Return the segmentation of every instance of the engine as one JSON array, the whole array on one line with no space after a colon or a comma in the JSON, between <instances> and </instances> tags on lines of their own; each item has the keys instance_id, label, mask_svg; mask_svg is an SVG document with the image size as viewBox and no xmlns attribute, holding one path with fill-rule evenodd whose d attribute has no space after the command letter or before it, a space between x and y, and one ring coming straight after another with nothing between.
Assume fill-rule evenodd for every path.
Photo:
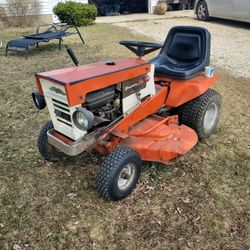
<instances>
[{"instance_id":1,"label":"engine","mask_svg":"<svg viewBox=\"0 0 250 250\"><path fill-rule=\"evenodd\" d=\"M122 117L127 115L140 105L143 99L151 96L155 94L154 75L154 66L140 59L123 58L115 60L114 64L108 64L103 62L65 69L42 73L37 76L37 81L40 92L33 95L33 99L39 109L43 108L47 105L54 128L58 132L67 137L77 141L83 138L87 134L93 131L97 128L104 127L108 125Z\"/></svg>"},{"instance_id":2,"label":"engine","mask_svg":"<svg viewBox=\"0 0 250 250\"><path fill-rule=\"evenodd\" d=\"M121 99L121 93L118 89L115 85L96 91L87 94L84 106L85 106L85 108L93 113L95 117L95 121L96 125L102 124L104 122L111 122L116 119L122 114Z\"/></svg>"},{"instance_id":3,"label":"engine","mask_svg":"<svg viewBox=\"0 0 250 250\"><path fill-rule=\"evenodd\" d=\"M142 98L153 92L153 88L149 90L147 84L150 78L147 74L143 76L137 77L120 83L115 85L110 86L103 89L92 92L86 95L85 103L83 105L87 110L93 113L94 117L94 127L99 126L106 125L115 120L125 113L127 113L136 107L140 103Z\"/></svg>"}]
</instances>

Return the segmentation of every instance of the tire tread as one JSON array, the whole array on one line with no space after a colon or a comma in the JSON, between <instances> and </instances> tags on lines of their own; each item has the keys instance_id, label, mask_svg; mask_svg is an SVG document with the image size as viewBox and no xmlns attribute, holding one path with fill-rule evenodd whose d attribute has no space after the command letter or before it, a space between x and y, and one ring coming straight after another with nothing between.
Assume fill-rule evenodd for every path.
<instances>
[{"instance_id":1,"label":"tire tread","mask_svg":"<svg viewBox=\"0 0 250 250\"><path fill-rule=\"evenodd\" d=\"M102 197L106 200L108 201L113 200L117 200L116 198L112 196L112 179L117 169L117 168L124 159L126 157L134 155L140 158L139 154L129 147L125 146L118 145L114 151L107 157L101 166L99 172L97 173L96 180L97 190Z\"/></svg>"},{"instance_id":2,"label":"tire tread","mask_svg":"<svg viewBox=\"0 0 250 250\"><path fill-rule=\"evenodd\" d=\"M41 128L37 142L38 149L43 159L44 159L48 161L55 161L65 156L65 154L61 152L54 150L56 149L52 146L51 145L51 150L49 152L47 146L48 144L47 131L54 128L52 121L49 121L44 124L45 125Z\"/></svg>"},{"instance_id":3,"label":"tire tread","mask_svg":"<svg viewBox=\"0 0 250 250\"><path fill-rule=\"evenodd\" d=\"M186 103L178 108L179 120L179 124L184 124L193 129L197 132L199 138L203 138L207 137L204 133L203 131L201 122L208 102L214 97L221 99L221 98L220 94L213 89L208 89L204 94L198 97L193 100Z\"/></svg>"}]
</instances>

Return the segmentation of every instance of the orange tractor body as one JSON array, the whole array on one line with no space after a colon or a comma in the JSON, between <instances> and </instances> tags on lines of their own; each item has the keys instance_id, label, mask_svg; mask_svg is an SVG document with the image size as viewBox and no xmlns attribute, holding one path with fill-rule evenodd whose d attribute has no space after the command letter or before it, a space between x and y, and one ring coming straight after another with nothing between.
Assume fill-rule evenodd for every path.
<instances>
[{"instance_id":1,"label":"orange tractor body","mask_svg":"<svg viewBox=\"0 0 250 250\"><path fill-rule=\"evenodd\" d=\"M218 79L217 75L207 79L204 75L200 75L189 80L179 80L157 76L154 78L156 91L157 93L152 97L145 98L137 108L126 116L105 132L101 131L102 136L91 149L95 147L98 152L103 153L112 152L118 144L126 145L132 148L140 154L143 160L157 161L167 163L171 160L186 153L198 142L198 136L192 129L184 125L179 126L178 120L178 116L173 116L164 118L153 114L165 106L174 108L194 99L207 91ZM36 75L38 87L42 96L43 94L40 80L43 79L65 87L69 107L84 103L86 95L92 92L127 80L128 78L133 79L139 76L143 76L150 72L151 64L141 59L123 58L114 60L115 66L111 67L102 62L59 70L42 73ZM54 134L60 139L70 145L73 141L61 134ZM161 85L157 84L161 81Z\"/></svg>"},{"instance_id":2,"label":"orange tractor body","mask_svg":"<svg viewBox=\"0 0 250 250\"><path fill-rule=\"evenodd\" d=\"M159 44L124 41L120 43L139 56L136 58L123 58L81 66L70 48L68 52L77 67L57 70L36 74L36 80L39 92L32 94L36 107L42 110L47 104L52 122L47 123L41 130L38 141L38 148L43 157L48 160L53 156L64 154L71 156L78 155L84 151L95 150L102 154L108 154L107 160L103 164L97 176L97 188L100 194L107 200L117 200L126 197L136 185L141 169L141 160L169 163L174 159L185 154L197 144L199 138L205 138L215 131L219 120L221 107L221 96L211 88L218 79L218 75L214 73L213 68L209 66L210 46L210 33L204 28L183 26L172 28L163 46ZM160 54L149 62L141 58L145 55L162 47Z\"/></svg>"}]
</instances>

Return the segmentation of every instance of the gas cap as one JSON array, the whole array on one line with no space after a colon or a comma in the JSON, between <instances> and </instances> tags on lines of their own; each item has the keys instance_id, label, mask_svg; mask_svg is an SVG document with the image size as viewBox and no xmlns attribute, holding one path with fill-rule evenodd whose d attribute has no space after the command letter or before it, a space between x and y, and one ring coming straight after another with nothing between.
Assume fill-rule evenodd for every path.
<instances>
[{"instance_id":1,"label":"gas cap","mask_svg":"<svg viewBox=\"0 0 250 250\"><path fill-rule=\"evenodd\" d=\"M111 65L109 66L115 65L115 63L112 59L108 59L110 60L107 60L106 65Z\"/></svg>"}]
</instances>

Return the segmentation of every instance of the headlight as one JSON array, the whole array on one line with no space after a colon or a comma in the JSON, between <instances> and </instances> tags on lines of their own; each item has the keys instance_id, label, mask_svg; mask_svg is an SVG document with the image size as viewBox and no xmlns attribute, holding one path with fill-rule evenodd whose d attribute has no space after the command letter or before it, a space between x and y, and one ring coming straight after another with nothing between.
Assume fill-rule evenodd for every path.
<instances>
[{"instance_id":1,"label":"headlight","mask_svg":"<svg viewBox=\"0 0 250 250\"><path fill-rule=\"evenodd\" d=\"M44 97L38 92L33 92L32 95L33 100L35 105L38 110L41 110L45 108L46 107L46 103Z\"/></svg>"},{"instance_id":2,"label":"headlight","mask_svg":"<svg viewBox=\"0 0 250 250\"><path fill-rule=\"evenodd\" d=\"M89 130L93 125L94 117L93 113L89 111L84 108L80 108L76 110L73 115L73 120L75 124L79 129L84 130Z\"/></svg>"}]
</instances>

